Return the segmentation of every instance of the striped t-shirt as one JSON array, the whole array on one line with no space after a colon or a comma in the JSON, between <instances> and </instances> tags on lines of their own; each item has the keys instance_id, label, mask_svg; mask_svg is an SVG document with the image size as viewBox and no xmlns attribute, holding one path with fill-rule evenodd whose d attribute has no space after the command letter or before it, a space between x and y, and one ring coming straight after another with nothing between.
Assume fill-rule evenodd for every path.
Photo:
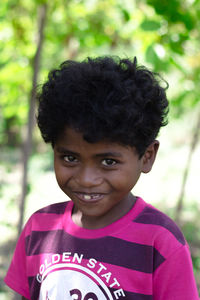
<instances>
[{"instance_id":1,"label":"striped t-shirt","mask_svg":"<svg viewBox=\"0 0 200 300\"><path fill-rule=\"evenodd\" d=\"M72 201L54 204L39 210L30 217L20 237L9 269L5 280L6 284L14 290L28 299L37 300L114 300L118 299L137 300L199 300L193 273L192 265L188 246L182 234L176 225L170 218L142 200L138 197L135 205L125 216L108 226L100 229L91 230L80 227L73 223L71 216L73 205Z\"/></svg>"}]
</instances>

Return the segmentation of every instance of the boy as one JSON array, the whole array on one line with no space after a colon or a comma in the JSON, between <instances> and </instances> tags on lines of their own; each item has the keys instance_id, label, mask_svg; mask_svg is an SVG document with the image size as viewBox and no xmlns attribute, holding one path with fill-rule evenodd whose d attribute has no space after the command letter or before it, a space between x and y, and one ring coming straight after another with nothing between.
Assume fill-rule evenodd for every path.
<instances>
[{"instance_id":1,"label":"boy","mask_svg":"<svg viewBox=\"0 0 200 300\"><path fill-rule=\"evenodd\" d=\"M9 286L23 296L23 299L80 300L128 299L143 300L197 300L198 298L188 246L182 234L173 221L140 198L132 195L131 191L142 173L148 173L153 165L159 145L156 137L161 126L165 125L168 108L165 90L160 84L157 76L145 68L137 66L136 58L133 62L127 59L105 58L89 59L80 63L71 61L64 62L58 70L53 70L39 95L38 124L45 142L50 142L53 148L55 173L58 184L71 201L51 205L40 210L33 214L25 226L17 245L13 259L5 280Z\"/></svg>"}]
</instances>

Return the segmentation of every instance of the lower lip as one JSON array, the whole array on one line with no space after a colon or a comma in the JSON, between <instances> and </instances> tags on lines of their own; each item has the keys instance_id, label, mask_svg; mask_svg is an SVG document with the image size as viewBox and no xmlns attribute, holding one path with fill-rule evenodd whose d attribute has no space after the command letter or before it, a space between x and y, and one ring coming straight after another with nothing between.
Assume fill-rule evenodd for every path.
<instances>
[{"instance_id":1,"label":"lower lip","mask_svg":"<svg viewBox=\"0 0 200 300\"><path fill-rule=\"evenodd\" d=\"M82 202L87 203L95 203L103 199L105 195L103 194L98 194L97 196L93 197L92 197L89 199L86 198L85 199L84 194L79 193L75 193L76 197Z\"/></svg>"}]
</instances>

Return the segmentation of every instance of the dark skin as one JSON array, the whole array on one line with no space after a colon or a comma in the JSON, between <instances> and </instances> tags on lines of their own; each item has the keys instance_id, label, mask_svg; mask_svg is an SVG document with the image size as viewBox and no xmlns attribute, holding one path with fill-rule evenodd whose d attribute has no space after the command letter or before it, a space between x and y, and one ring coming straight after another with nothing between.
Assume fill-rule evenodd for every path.
<instances>
[{"instance_id":1,"label":"dark skin","mask_svg":"<svg viewBox=\"0 0 200 300\"><path fill-rule=\"evenodd\" d=\"M144 155L140 158L135 148L104 140L91 144L84 140L82 133L70 128L66 128L57 140L54 146L54 166L57 182L61 189L74 203L74 209L72 215L72 219L76 225L89 229L95 229L105 227L119 219L127 213L134 204L135 199L131 193L131 191L139 178L141 173L148 173L151 169L155 158L159 143L155 141L147 148Z\"/></svg>"},{"instance_id":2,"label":"dark skin","mask_svg":"<svg viewBox=\"0 0 200 300\"><path fill-rule=\"evenodd\" d=\"M73 200L75 205L72 215L74 223L81 227L92 229L101 228L106 226L120 218L128 212L135 202L135 198L130 192L136 183L141 173L148 173L151 169L154 162L159 145L159 142L155 140L152 144L147 147L144 155L140 158L135 150L129 146L123 146L119 144L102 141L92 144L89 143L84 140L82 134L70 128L66 129L56 142L54 149L54 164L57 181L62 191ZM94 203L89 197L91 196L96 197ZM22 296L22 300L28 300L28 299Z\"/></svg>"}]
</instances>

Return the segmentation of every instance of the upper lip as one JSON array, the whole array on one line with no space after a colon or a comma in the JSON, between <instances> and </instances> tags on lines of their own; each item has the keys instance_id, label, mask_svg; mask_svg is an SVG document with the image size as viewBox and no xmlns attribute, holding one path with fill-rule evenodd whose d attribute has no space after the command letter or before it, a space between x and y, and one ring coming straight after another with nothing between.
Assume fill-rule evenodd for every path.
<instances>
[{"instance_id":1,"label":"upper lip","mask_svg":"<svg viewBox=\"0 0 200 300\"><path fill-rule=\"evenodd\" d=\"M93 195L102 194L100 195L105 194L107 194L105 192L91 191L73 191L73 193L80 194L89 195Z\"/></svg>"}]
</instances>

